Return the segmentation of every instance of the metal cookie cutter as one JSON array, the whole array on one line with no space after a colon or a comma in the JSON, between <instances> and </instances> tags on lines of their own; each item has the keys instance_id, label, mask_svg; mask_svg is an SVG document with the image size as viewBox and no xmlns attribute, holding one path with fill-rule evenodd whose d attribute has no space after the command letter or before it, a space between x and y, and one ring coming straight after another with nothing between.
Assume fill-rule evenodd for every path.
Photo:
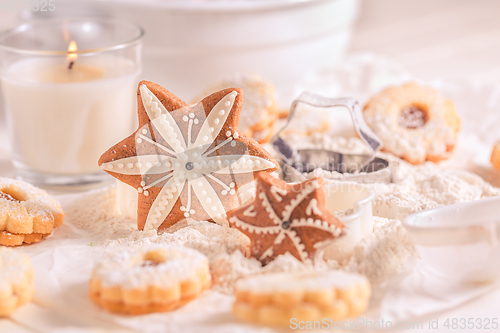
<instances>
[{"instance_id":1,"label":"metal cookie cutter","mask_svg":"<svg viewBox=\"0 0 500 333\"><path fill-rule=\"evenodd\" d=\"M342 174L342 179L358 182L367 183L381 182L390 183L392 178L388 160L375 157L375 153L383 146L382 142L365 123L361 110L357 101L351 98L329 98L307 92L303 92L293 103L286 124L271 140L274 147L280 155L282 162L283 176L285 180L290 181L293 175L301 177L303 173L308 173L320 168L329 171L335 171ZM355 128L359 136L372 150L372 154L345 154L333 151L321 149L295 149L280 137L280 133L287 127L294 117L298 106L301 103L322 108L345 106L349 111Z\"/></svg>"}]
</instances>

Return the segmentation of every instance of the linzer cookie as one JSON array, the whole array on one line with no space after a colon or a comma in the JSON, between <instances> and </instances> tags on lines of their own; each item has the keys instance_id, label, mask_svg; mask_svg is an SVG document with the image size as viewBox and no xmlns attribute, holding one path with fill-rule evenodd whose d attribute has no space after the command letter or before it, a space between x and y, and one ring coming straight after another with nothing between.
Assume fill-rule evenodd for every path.
<instances>
[{"instance_id":1,"label":"linzer cookie","mask_svg":"<svg viewBox=\"0 0 500 333\"><path fill-rule=\"evenodd\" d=\"M325 271L323 272L277 273L253 276L239 280L235 287L236 300L232 309L233 314L238 318L245 321L267 325L274 325L290 327L292 318L298 321L320 321L326 318L330 320L338 321L361 315L367 308L371 294L371 287L367 279L361 275L348 273L340 271Z\"/></svg>"},{"instance_id":2,"label":"linzer cookie","mask_svg":"<svg viewBox=\"0 0 500 333\"><path fill-rule=\"evenodd\" d=\"M19 307L29 302L34 294L33 270L29 256L5 247L0 247L0 317L9 315L10 314Z\"/></svg>"},{"instance_id":3,"label":"linzer cookie","mask_svg":"<svg viewBox=\"0 0 500 333\"><path fill-rule=\"evenodd\" d=\"M245 104L243 105L239 127L240 131L256 140L260 143L268 142L273 135L274 125L280 115L276 105L275 94L275 89L273 85L259 76L255 75L238 75L219 82L211 86L204 91L204 95L229 87L236 86L242 88L245 93Z\"/></svg>"},{"instance_id":4,"label":"linzer cookie","mask_svg":"<svg viewBox=\"0 0 500 333\"><path fill-rule=\"evenodd\" d=\"M95 266L90 283L90 298L97 304L111 312L133 315L168 311L176 308L195 298L206 289L210 287L211 281L208 260L204 255L194 250L180 246L155 244L154 245L134 247L111 254Z\"/></svg>"},{"instance_id":5,"label":"linzer cookie","mask_svg":"<svg viewBox=\"0 0 500 333\"><path fill-rule=\"evenodd\" d=\"M257 179L256 199L251 203L228 214L229 223L248 236L251 241L251 254L265 265L281 254L289 252L300 261L311 263L317 249L327 245L333 240L341 235L344 226L338 219L325 208L325 195L322 185L323 181L320 177L296 184L289 184L268 174L260 174Z\"/></svg>"},{"instance_id":6,"label":"linzer cookie","mask_svg":"<svg viewBox=\"0 0 500 333\"><path fill-rule=\"evenodd\" d=\"M238 123L243 100L243 92L237 88L225 89L210 95L197 104L190 106L157 84L142 80L139 84L137 96L138 102L139 127L136 132L111 148L100 157L99 164L104 170L119 180L135 188L138 192L138 228L142 230L165 229L185 218L213 221L222 224L226 223L226 212L239 206L238 188L254 180L256 172L277 170L278 163L254 140L243 135L238 130Z\"/></svg>"},{"instance_id":7,"label":"linzer cookie","mask_svg":"<svg viewBox=\"0 0 500 333\"><path fill-rule=\"evenodd\" d=\"M64 217L64 213L59 203L51 197L44 191L24 182L7 178L0 178L0 245L13 246L40 241L44 237L50 235L53 230L63 224Z\"/></svg>"},{"instance_id":8,"label":"linzer cookie","mask_svg":"<svg viewBox=\"0 0 500 333\"><path fill-rule=\"evenodd\" d=\"M500 170L500 140L494 145L493 150L491 156L491 162L496 169Z\"/></svg>"}]
</instances>

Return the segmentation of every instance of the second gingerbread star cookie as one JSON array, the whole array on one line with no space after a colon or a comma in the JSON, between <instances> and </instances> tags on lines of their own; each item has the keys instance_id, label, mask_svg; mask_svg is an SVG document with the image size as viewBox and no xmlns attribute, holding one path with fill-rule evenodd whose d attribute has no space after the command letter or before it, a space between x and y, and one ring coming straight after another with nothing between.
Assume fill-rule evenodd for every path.
<instances>
[{"instance_id":1,"label":"second gingerbread star cookie","mask_svg":"<svg viewBox=\"0 0 500 333\"><path fill-rule=\"evenodd\" d=\"M326 245L341 235L344 225L331 213L325 208L325 194L323 188L323 181L320 177L296 184L289 184L268 174L260 174L257 178L257 191L255 201L228 214L229 223L248 236L251 241L251 255L259 260L264 265L275 259L279 255L289 252L299 260L307 263L311 262L317 249Z\"/></svg>"},{"instance_id":2,"label":"second gingerbread star cookie","mask_svg":"<svg viewBox=\"0 0 500 333\"><path fill-rule=\"evenodd\" d=\"M239 133L237 128L243 99L243 92L237 88L224 89L207 97L197 104L190 106L159 85L146 81L141 81L137 92L139 125L137 131L105 152L99 160L99 165L112 176L138 190L138 226L139 230L164 229L187 217L199 220L209 220L224 224L226 212L239 206L238 188L254 180L257 172L277 170L278 163L258 144L254 140Z\"/></svg>"}]
</instances>

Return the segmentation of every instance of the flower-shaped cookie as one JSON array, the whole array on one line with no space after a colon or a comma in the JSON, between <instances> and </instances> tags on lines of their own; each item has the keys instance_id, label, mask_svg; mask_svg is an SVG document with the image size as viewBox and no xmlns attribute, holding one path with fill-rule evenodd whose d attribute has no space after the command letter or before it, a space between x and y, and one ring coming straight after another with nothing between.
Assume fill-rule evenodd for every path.
<instances>
[{"instance_id":1,"label":"flower-shaped cookie","mask_svg":"<svg viewBox=\"0 0 500 333\"><path fill-rule=\"evenodd\" d=\"M277 163L264 149L253 140L239 133L237 129L243 98L243 92L236 88L225 89L207 97L197 104L190 106L160 86L147 81L141 81L137 94L138 104L139 127L136 132L111 148L100 157L99 164L103 169L114 177L137 189L139 195L138 212L138 228L142 230L164 229L187 217L199 220L211 220L221 224L225 222L226 212L239 206L238 188L254 180L254 172L277 170Z\"/></svg>"}]
</instances>

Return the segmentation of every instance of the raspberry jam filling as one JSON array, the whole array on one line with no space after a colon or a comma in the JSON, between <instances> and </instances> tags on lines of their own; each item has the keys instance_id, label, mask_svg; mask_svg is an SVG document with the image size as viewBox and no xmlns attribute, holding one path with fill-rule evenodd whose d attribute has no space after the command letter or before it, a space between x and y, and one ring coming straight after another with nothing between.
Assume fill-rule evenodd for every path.
<instances>
[{"instance_id":1,"label":"raspberry jam filling","mask_svg":"<svg viewBox=\"0 0 500 333\"><path fill-rule=\"evenodd\" d=\"M409 129L417 129L422 127L426 124L428 120L428 116L426 111L419 107L414 105L410 105L402 109L399 116L398 122L400 126Z\"/></svg>"}]
</instances>

